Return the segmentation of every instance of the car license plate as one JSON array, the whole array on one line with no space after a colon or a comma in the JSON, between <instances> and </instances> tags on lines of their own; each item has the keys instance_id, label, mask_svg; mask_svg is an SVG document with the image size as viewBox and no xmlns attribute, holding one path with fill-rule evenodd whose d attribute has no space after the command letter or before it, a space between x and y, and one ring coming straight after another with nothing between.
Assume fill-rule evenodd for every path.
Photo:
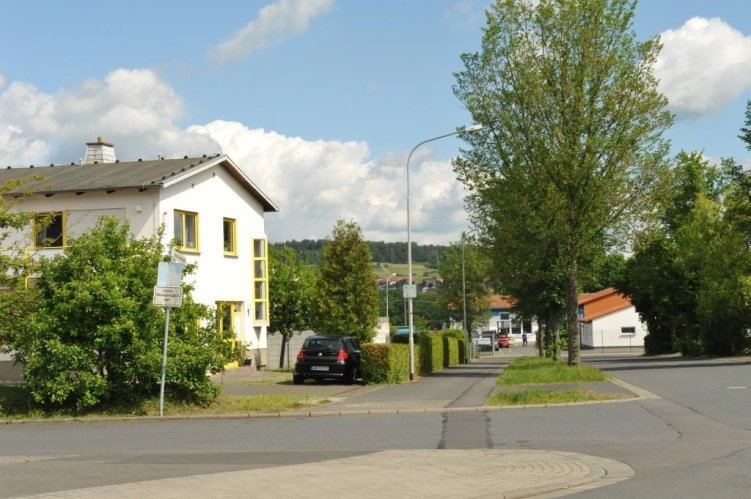
<instances>
[{"instance_id":1,"label":"car license plate","mask_svg":"<svg viewBox=\"0 0 751 499\"><path fill-rule=\"evenodd\" d=\"M329 366L311 366L310 370L311 369L313 371L327 371L329 370Z\"/></svg>"}]
</instances>

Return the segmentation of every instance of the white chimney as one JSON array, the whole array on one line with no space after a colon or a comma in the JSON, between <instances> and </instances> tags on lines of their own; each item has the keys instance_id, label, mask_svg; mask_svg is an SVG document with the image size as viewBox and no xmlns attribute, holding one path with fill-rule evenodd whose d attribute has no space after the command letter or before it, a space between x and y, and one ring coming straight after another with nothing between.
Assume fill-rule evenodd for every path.
<instances>
[{"instance_id":1,"label":"white chimney","mask_svg":"<svg viewBox=\"0 0 751 499\"><path fill-rule=\"evenodd\" d=\"M116 162L116 158L113 144L105 142L103 137L99 136L96 142L91 142L86 144L86 149L85 156L83 160L83 164L104 163L112 163Z\"/></svg>"}]
</instances>

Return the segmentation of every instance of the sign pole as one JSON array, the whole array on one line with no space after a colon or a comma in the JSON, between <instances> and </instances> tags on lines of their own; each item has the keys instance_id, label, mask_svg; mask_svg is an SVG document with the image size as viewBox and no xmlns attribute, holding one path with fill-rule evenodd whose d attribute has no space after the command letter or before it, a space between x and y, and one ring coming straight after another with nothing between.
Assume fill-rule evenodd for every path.
<instances>
[{"instance_id":1,"label":"sign pole","mask_svg":"<svg viewBox=\"0 0 751 499\"><path fill-rule=\"evenodd\" d=\"M163 416L164 396L165 387L166 371L167 352L168 340L168 336L170 317L170 307L165 307L166 318L165 325L164 335L163 352L163 359L161 373L160 399L159 414L161 418Z\"/></svg>"}]
</instances>

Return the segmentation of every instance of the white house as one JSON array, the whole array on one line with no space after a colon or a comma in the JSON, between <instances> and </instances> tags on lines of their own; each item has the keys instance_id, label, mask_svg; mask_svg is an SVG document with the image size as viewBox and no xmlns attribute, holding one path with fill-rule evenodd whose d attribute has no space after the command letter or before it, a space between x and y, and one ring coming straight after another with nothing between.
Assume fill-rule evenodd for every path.
<instances>
[{"instance_id":1,"label":"white house","mask_svg":"<svg viewBox=\"0 0 751 499\"><path fill-rule=\"evenodd\" d=\"M475 327L482 332L491 332L496 336L502 334L508 335L510 340L515 344L522 345L522 333L526 331L530 347L536 340L537 324L530 320L524 320L513 311L514 304L514 300L511 296L494 294L487 297L490 315L487 324L479 324Z\"/></svg>"},{"instance_id":2,"label":"white house","mask_svg":"<svg viewBox=\"0 0 751 499\"><path fill-rule=\"evenodd\" d=\"M40 255L49 255L62 250L68 238L82 233L93 226L102 215L110 215L129 220L134 237L152 236L161 226L165 227L165 243L176 240L178 253L189 263L197 263L197 273L192 276L195 285L194 298L198 302L217 307L220 328L234 330L237 338L249 346L251 357L258 366L267 363L267 329L269 321L267 241L264 222L265 213L279 211L276 206L227 155L220 155L173 159L117 161L113 145L100 139L88 144L82 164L52 165L46 167L10 168L0 170L0 186L9 181L26 179L25 183L4 194L20 201L14 209L37 213L37 220L22 237L30 251Z\"/></svg>"},{"instance_id":3,"label":"white house","mask_svg":"<svg viewBox=\"0 0 751 499\"><path fill-rule=\"evenodd\" d=\"M634 307L628 299L613 288L608 288L598 292L582 294L579 299L579 310L581 338L581 346L585 348L630 347L642 347L644 343L644 338L647 332Z\"/></svg>"}]
</instances>

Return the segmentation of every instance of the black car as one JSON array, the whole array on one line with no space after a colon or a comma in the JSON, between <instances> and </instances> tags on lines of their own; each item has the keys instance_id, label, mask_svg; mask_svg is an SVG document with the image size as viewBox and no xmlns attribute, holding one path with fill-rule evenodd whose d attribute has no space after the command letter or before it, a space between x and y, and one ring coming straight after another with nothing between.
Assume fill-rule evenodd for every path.
<instances>
[{"instance_id":1,"label":"black car","mask_svg":"<svg viewBox=\"0 0 751 499\"><path fill-rule=\"evenodd\" d=\"M297 361L294 369L293 380L294 384L302 384L305 379L340 379L350 384L354 383L359 376L361 352L359 342L355 337L334 337L315 335L307 338L297 356Z\"/></svg>"}]
</instances>

